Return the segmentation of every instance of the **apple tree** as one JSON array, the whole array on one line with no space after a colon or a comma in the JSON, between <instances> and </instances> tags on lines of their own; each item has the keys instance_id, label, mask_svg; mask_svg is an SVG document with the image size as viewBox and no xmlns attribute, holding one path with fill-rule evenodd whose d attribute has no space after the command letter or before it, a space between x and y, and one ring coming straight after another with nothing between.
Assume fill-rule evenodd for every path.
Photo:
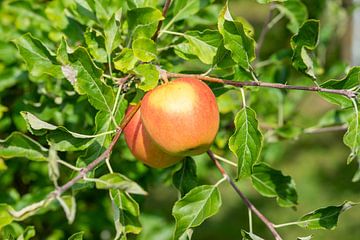
<instances>
[{"instance_id":1,"label":"apple tree","mask_svg":"<svg viewBox=\"0 0 360 240\"><path fill-rule=\"evenodd\" d=\"M349 44L339 43L356 4L341 1L269 0L236 1L214 0L79 0L25 1L3 0L0 4L0 144L0 239L219 239L218 235L205 235L220 230L221 239L300 239L311 239L313 235L336 228L341 214L359 204L359 195L346 193L359 190L360 170L360 119L359 114L360 66L354 66L341 57L341 49L350 48ZM141 111L143 99L149 92L180 78L204 82L216 97L220 122L216 138L200 152L190 150L176 158L173 165L157 169L144 164L133 156L122 134L131 120ZM153 135L166 131L186 131L187 138L177 139L179 146L205 134L207 125L214 120L214 116L202 117L205 132L188 130L182 127L185 123L197 123L203 107L185 121L178 119L156 118ZM312 168L327 168L314 149L320 149L322 158L335 158L342 170L330 178L323 178L323 187L342 198L335 202L323 197L321 192L310 191L315 178L310 173ZM230 218L224 213L230 198L241 208ZM313 139L322 134L329 137L324 142L304 141L286 155L286 151L303 139ZM298 151L310 153L305 164L294 160ZM348 229L350 237L360 235L358 221ZM302 203L301 197L306 187L314 202ZM347 156L333 151L339 144L347 147ZM209 222L220 214L222 218L213 229ZM154 116L161 113L147 107L142 111ZM238 230L232 235L225 229L233 223ZM159 97L158 105L167 106L170 102ZM252 20L251 15L260 13L260 23ZM173 144L176 136L162 141ZM203 104L210 99L200 94ZM339 181L343 184L337 189L333 188ZM174 97L181 94L175 92L167 95ZM288 172L296 173L296 178L289 176Z\"/></svg>"}]
</instances>

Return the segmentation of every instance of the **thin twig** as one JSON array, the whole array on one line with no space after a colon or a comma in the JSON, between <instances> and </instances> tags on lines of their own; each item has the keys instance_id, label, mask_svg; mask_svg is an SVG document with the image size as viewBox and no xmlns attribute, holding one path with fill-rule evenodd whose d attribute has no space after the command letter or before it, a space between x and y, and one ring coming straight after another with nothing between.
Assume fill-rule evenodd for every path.
<instances>
[{"instance_id":1,"label":"thin twig","mask_svg":"<svg viewBox=\"0 0 360 240\"><path fill-rule=\"evenodd\" d=\"M166 0L166 1L163 8L162 14L165 19L166 15L171 3L171 0ZM155 33L152 38L152 40L156 41L158 37L163 21L162 19L161 21L159 21L156 32Z\"/></svg>"},{"instance_id":2,"label":"thin twig","mask_svg":"<svg viewBox=\"0 0 360 240\"><path fill-rule=\"evenodd\" d=\"M225 170L217 160L212 151L208 150L207 153L214 163L224 178L229 182L232 187L241 198L247 207L249 209L256 215L258 216L261 221L265 224L272 234L276 240L282 240L281 236L279 234L274 227L274 224L265 217L249 200L240 190L226 172Z\"/></svg>"},{"instance_id":3,"label":"thin twig","mask_svg":"<svg viewBox=\"0 0 360 240\"><path fill-rule=\"evenodd\" d=\"M274 4L272 3L270 6L270 10L267 18L265 22L264 23L263 27L258 39L255 51L257 58L259 58L260 51L261 49L266 36L266 35L270 29L270 28L269 24L272 18L273 14L273 8Z\"/></svg>"},{"instance_id":4,"label":"thin twig","mask_svg":"<svg viewBox=\"0 0 360 240\"><path fill-rule=\"evenodd\" d=\"M358 93L354 91L343 89L332 89L324 88L317 86L307 86L289 85L277 83L273 83L257 81L247 81L241 82L229 80L225 80L223 79L195 74L189 74L173 73L167 72L168 77L182 78L194 78L205 81L210 82L217 83L239 87L253 87L274 88L279 89L298 90L316 92L320 92L341 95L348 97L349 99L356 98Z\"/></svg>"},{"instance_id":5,"label":"thin twig","mask_svg":"<svg viewBox=\"0 0 360 240\"><path fill-rule=\"evenodd\" d=\"M328 133L326 132L330 132L345 131L346 131L348 127L344 124L345 125L334 126L319 128L310 128L304 129L304 133L307 134Z\"/></svg>"}]
</instances>

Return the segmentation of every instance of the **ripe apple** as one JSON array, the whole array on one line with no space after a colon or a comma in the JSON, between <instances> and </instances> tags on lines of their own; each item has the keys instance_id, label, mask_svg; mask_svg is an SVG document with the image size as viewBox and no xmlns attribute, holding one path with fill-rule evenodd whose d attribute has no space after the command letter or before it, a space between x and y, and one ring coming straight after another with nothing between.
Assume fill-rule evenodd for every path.
<instances>
[{"instance_id":1,"label":"ripe apple","mask_svg":"<svg viewBox=\"0 0 360 240\"><path fill-rule=\"evenodd\" d=\"M200 80L193 78L179 78L159 86L145 94L140 108L142 122L146 130L154 141L164 151L172 155L181 156L198 155L208 150L216 135L219 127L219 113L218 108L214 94L208 86Z\"/></svg>"},{"instance_id":2,"label":"ripe apple","mask_svg":"<svg viewBox=\"0 0 360 240\"><path fill-rule=\"evenodd\" d=\"M172 156L164 152L155 144L146 131L142 124L140 116L141 114L139 109L132 118L124 129L125 140L129 148L132 153L137 159L150 166L156 168L164 168L174 164L183 158L179 156ZM134 106L130 106L127 111L127 114L133 110Z\"/></svg>"}]
</instances>

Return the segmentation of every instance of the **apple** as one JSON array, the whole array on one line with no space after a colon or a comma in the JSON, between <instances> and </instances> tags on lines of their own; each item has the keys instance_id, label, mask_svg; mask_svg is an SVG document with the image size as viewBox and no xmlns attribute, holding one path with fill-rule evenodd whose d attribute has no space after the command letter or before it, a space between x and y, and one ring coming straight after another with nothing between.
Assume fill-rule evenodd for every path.
<instances>
[{"instance_id":1,"label":"apple","mask_svg":"<svg viewBox=\"0 0 360 240\"><path fill-rule=\"evenodd\" d=\"M144 163L149 166L156 168L164 168L174 164L180 161L183 158L179 156L172 156L168 154L163 151L155 144L146 131L141 121L141 114L139 109L132 118L129 122L124 129L124 134L126 143L132 153L136 158ZM133 110L134 106L130 106L127 110L127 114Z\"/></svg>"},{"instance_id":2,"label":"apple","mask_svg":"<svg viewBox=\"0 0 360 240\"><path fill-rule=\"evenodd\" d=\"M155 143L164 151L169 154L177 156L186 156L197 155L207 151L214 140L219 128L219 113L218 108L214 94L208 86L200 80L193 78L179 78L161 85L146 93L143 99L141 107L141 118L146 130Z\"/></svg>"}]
</instances>

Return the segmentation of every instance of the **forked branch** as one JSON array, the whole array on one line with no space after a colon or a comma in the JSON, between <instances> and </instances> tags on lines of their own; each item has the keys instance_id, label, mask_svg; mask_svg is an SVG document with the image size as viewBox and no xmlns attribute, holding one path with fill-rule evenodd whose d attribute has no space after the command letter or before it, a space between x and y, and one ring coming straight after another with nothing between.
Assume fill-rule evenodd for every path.
<instances>
[{"instance_id":1,"label":"forked branch","mask_svg":"<svg viewBox=\"0 0 360 240\"><path fill-rule=\"evenodd\" d=\"M266 218L250 201L241 191L236 185L235 183L229 176L216 158L213 152L209 150L208 149L207 153L214 163L224 178L229 182L232 187L240 197L247 207L249 209L256 215L258 216L261 221L265 224L272 234L276 240L282 240L281 236L279 234L276 230L273 223Z\"/></svg>"}]
</instances>

